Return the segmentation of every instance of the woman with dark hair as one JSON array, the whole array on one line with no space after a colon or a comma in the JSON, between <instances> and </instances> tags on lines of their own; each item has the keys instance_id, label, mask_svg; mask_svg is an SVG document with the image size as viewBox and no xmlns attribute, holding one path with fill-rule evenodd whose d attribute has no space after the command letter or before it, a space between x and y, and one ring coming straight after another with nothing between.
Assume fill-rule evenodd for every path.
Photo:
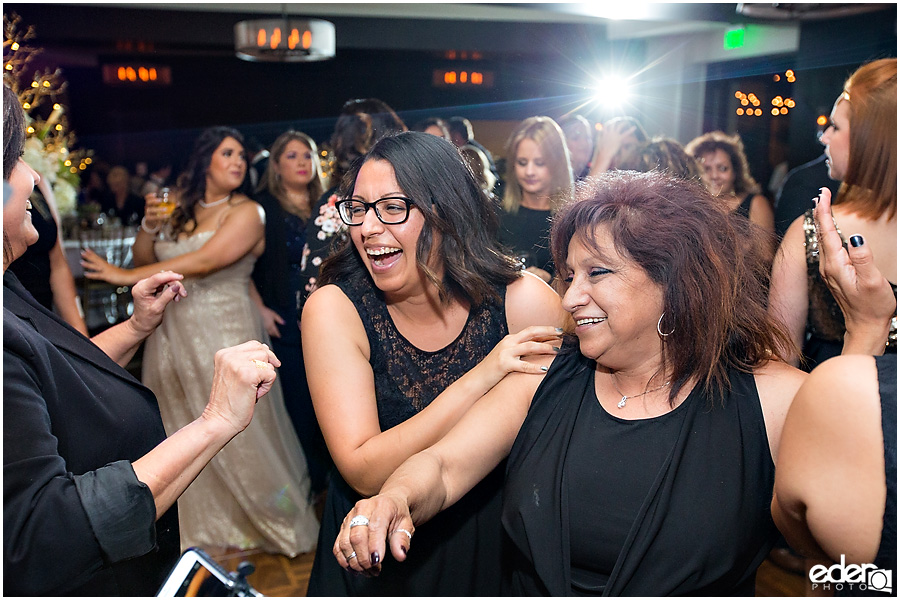
<instances>
[{"instance_id":1,"label":"woman with dark hair","mask_svg":"<svg viewBox=\"0 0 900 600\"><path fill-rule=\"evenodd\" d=\"M167 431L172 432L198 416L203 409L203 391L211 386L212 359L217 350L253 338L269 343L259 312L250 299L250 274L265 246L264 231L265 216L261 207L245 195L247 165L240 133L224 126L205 130L196 142L185 173L178 179L177 207L169 220L160 219L160 206L148 195L148 212L134 245L135 269L122 269L109 265L89 250L83 253L86 276L126 286L145 274L168 268L183 273L191 298L175 307L148 341L143 358L143 381L160 398L160 412ZM182 546L257 548L294 557L313 548L318 525L309 501L309 480L301 448L286 411L280 385L272 387L269 402L258 407L256 419L238 442L219 454L184 494L180 502Z\"/></svg>"},{"instance_id":2,"label":"woman with dark hair","mask_svg":"<svg viewBox=\"0 0 900 600\"><path fill-rule=\"evenodd\" d=\"M319 422L339 473L332 475L308 594L313 595L471 596L499 594L502 571L499 488L503 478L500 466L451 510L420 531L429 548L383 579L365 579L340 569L331 556L332 543L344 516L358 498L376 493L392 471L406 459L440 439L476 401L510 371L540 372L540 367L519 359L525 355L552 354L563 317L558 298L551 288L532 275L522 273L496 242L496 218L489 202L453 144L430 134L410 132L384 138L347 174L336 209L349 230L349 239L323 266L320 285L304 306L301 329L310 389Z\"/></svg>"},{"instance_id":3,"label":"woman with dark hair","mask_svg":"<svg viewBox=\"0 0 900 600\"><path fill-rule=\"evenodd\" d=\"M897 249L897 109L896 103L897 59L881 59L862 66L848 80L831 113L831 122L820 140L825 145L830 178L843 181L834 202L833 217L843 240L857 243L862 239L871 247L876 267L892 284L896 297ZM797 348L802 348L802 356L793 353L790 360L810 370L825 359L839 355L844 344L846 328L841 310L819 274L819 250L812 209L791 224L778 251L772 272L772 288L770 294L770 312L785 323ZM896 354L896 320L894 322L884 351Z\"/></svg>"},{"instance_id":4,"label":"woman with dark hair","mask_svg":"<svg viewBox=\"0 0 900 600\"><path fill-rule=\"evenodd\" d=\"M261 313L266 331L271 337L273 350L288 367L279 373L287 409L304 451L311 481L311 490L314 495L324 491L330 459L315 417L306 381L299 329L299 311L301 299L305 296L301 267L311 206L323 194L323 189L317 145L307 134L296 131L288 131L281 134L272 145L260 191L255 197L266 213L265 236L266 249L254 266L250 293Z\"/></svg>"},{"instance_id":5,"label":"woman with dark hair","mask_svg":"<svg viewBox=\"0 0 900 600\"><path fill-rule=\"evenodd\" d=\"M343 241L346 228L338 216L334 206L338 198L336 193L343 177L354 162L362 156L382 137L406 131L407 127L394 111L383 101L373 98L348 100L343 106L330 141L336 162L329 178L333 185L318 200L308 223L301 270L304 282L303 295L299 302L304 302L306 298L316 287L322 261Z\"/></svg>"},{"instance_id":6,"label":"woman with dark hair","mask_svg":"<svg viewBox=\"0 0 900 600\"><path fill-rule=\"evenodd\" d=\"M535 116L524 120L512 133L507 143L506 175L500 220L500 241L519 257L523 267L549 283L555 272L549 248L549 234L551 217L570 195L573 184L573 177L564 135L554 120L544 116Z\"/></svg>"},{"instance_id":7,"label":"woman with dark hair","mask_svg":"<svg viewBox=\"0 0 900 600\"><path fill-rule=\"evenodd\" d=\"M251 341L215 353L215 372L203 413L166 439L154 394L124 369L143 341L160 323L165 312L187 298L178 273L159 272L133 285L134 313L127 321L110 328L89 340L36 302L8 268L39 235L31 223L29 196L40 177L22 159L25 132L24 114L15 94L3 85L3 167L4 189L3 230L3 429L3 551L4 593L17 596L153 596L179 557L179 535L175 502L209 460L250 422L258 401L273 384L278 360L262 343Z\"/></svg>"},{"instance_id":8,"label":"woman with dark hair","mask_svg":"<svg viewBox=\"0 0 900 600\"><path fill-rule=\"evenodd\" d=\"M752 177L742 141L738 135L730 136L720 131L714 131L699 136L686 145L685 150L699 162L702 168L703 180L709 191L724 202L728 209L742 215L761 228L768 237L764 246L774 252L774 211L769 200L760 193L760 187Z\"/></svg>"},{"instance_id":9,"label":"woman with dark hair","mask_svg":"<svg viewBox=\"0 0 900 600\"><path fill-rule=\"evenodd\" d=\"M554 222L551 245L564 282L562 304L575 322L557 358L535 357L550 368L544 376L513 372L489 391L440 442L399 466L374 498L360 501L348 515L334 548L340 566L387 575L396 567L370 558L385 555L387 536L393 556L402 561L429 550L414 528L449 506L508 455L502 521L512 547L511 595L526 595L753 595L756 571L778 534L769 511L778 445L785 412L805 375L777 358L788 334L766 312L764 259L752 252L740 252L749 234L747 221L725 213L700 185L657 173L620 172L603 175L580 189L577 200L561 209ZM402 529L413 535L389 535ZM369 528L350 526L364 521Z\"/></svg>"},{"instance_id":10,"label":"woman with dark hair","mask_svg":"<svg viewBox=\"0 0 900 600\"><path fill-rule=\"evenodd\" d=\"M449 130L446 121L438 117L428 117L416 123L412 128L413 131L425 132L442 138L451 141Z\"/></svg>"},{"instance_id":11,"label":"woman with dark hair","mask_svg":"<svg viewBox=\"0 0 900 600\"><path fill-rule=\"evenodd\" d=\"M689 181L702 182L702 174L700 166L694 157L687 153L682 145L671 139L658 137L639 146L621 165L621 170L632 170L642 172L658 171Z\"/></svg>"},{"instance_id":12,"label":"woman with dark hair","mask_svg":"<svg viewBox=\"0 0 900 600\"><path fill-rule=\"evenodd\" d=\"M131 176L125 166L116 166L109 170L106 180L109 192L101 201L101 210L109 217L118 219L123 226L137 226L144 216L145 204L141 198L131 190Z\"/></svg>"}]
</instances>

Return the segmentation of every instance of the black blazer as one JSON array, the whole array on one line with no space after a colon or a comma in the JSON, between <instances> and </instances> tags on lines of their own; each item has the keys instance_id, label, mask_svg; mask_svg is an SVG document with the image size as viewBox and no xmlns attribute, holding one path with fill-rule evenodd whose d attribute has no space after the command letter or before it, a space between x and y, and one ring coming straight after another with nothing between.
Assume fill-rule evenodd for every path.
<instances>
[{"instance_id":1,"label":"black blazer","mask_svg":"<svg viewBox=\"0 0 900 600\"><path fill-rule=\"evenodd\" d=\"M153 595L180 553L177 513L174 507L156 522L152 494L135 476L131 464L166 438L154 395L94 344L37 303L10 272L4 274L3 381L4 595Z\"/></svg>"}]
</instances>

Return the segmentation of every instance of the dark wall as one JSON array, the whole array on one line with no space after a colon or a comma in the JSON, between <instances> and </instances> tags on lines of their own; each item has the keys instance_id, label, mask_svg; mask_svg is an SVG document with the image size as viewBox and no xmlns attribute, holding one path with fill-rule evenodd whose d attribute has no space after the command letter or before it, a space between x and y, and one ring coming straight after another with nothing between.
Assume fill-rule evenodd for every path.
<instances>
[{"instance_id":1,"label":"dark wall","mask_svg":"<svg viewBox=\"0 0 900 600\"><path fill-rule=\"evenodd\" d=\"M792 168L815 158L824 151L817 139L817 116L829 114L846 78L862 64L876 58L895 57L897 49L896 24L896 5L887 5L879 12L826 21L808 21L801 24L799 49L793 54L709 64L707 72L708 78L703 131L722 130L741 135L754 178L765 188L776 164L785 159ZM735 90L754 90L763 100L763 117L737 117L734 113L736 105ZM769 99L777 95L793 98L797 106L786 116L771 117ZM783 75L787 69L793 69L797 77L797 83L788 84ZM781 81L774 82L774 74L781 74Z\"/></svg>"}]
</instances>

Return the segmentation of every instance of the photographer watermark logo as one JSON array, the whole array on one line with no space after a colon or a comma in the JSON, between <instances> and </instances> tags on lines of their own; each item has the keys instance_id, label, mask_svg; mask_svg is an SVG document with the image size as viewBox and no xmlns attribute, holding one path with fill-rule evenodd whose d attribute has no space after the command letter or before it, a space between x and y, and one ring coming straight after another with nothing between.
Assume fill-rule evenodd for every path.
<instances>
[{"instance_id":1,"label":"photographer watermark logo","mask_svg":"<svg viewBox=\"0 0 900 600\"><path fill-rule=\"evenodd\" d=\"M840 562L829 567L822 565L817 565L810 569L809 578L812 585L812 590L839 591L873 591L893 594L893 571L880 569L875 564L865 563L860 565L854 564L846 564L845 557L842 553Z\"/></svg>"}]
</instances>

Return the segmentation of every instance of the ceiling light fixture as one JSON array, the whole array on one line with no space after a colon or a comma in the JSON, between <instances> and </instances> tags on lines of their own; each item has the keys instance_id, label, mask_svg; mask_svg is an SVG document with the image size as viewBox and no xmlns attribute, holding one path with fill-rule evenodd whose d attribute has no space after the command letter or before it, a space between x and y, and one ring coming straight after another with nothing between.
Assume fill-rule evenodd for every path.
<instances>
[{"instance_id":1,"label":"ceiling light fixture","mask_svg":"<svg viewBox=\"0 0 900 600\"><path fill-rule=\"evenodd\" d=\"M238 58L250 61L281 62L307 62L325 60L335 57L335 28L333 23L320 19L295 19L282 15L281 17L243 21L236 23L234 27L235 51Z\"/></svg>"}]
</instances>

